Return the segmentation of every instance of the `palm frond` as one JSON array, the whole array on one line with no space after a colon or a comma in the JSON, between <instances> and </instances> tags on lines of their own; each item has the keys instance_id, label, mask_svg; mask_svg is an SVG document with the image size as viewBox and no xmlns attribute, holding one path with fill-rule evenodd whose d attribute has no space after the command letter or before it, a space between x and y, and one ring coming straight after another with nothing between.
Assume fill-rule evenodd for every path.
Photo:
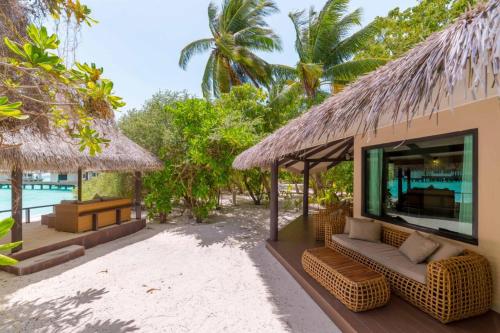
<instances>
[{"instance_id":1,"label":"palm frond","mask_svg":"<svg viewBox=\"0 0 500 333\"><path fill-rule=\"evenodd\" d=\"M275 81L296 80L298 76L296 68L285 65L275 64L273 64L269 66L271 66L271 70L273 77Z\"/></svg>"},{"instance_id":2,"label":"palm frond","mask_svg":"<svg viewBox=\"0 0 500 333\"><path fill-rule=\"evenodd\" d=\"M335 83L341 83L350 82L355 79L359 76L367 73L372 71L388 62L388 59L369 58L364 59L354 60L335 65L327 69L325 73L325 76L331 79Z\"/></svg>"},{"instance_id":3,"label":"palm frond","mask_svg":"<svg viewBox=\"0 0 500 333\"><path fill-rule=\"evenodd\" d=\"M214 82L213 83L216 57L216 51L212 51L212 52L209 57L206 64L202 81L202 91L204 98L208 98L213 90Z\"/></svg>"},{"instance_id":4,"label":"palm frond","mask_svg":"<svg viewBox=\"0 0 500 333\"><path fill-rule=\"evenodd\" d=\"M218 7L212 2L210 2L208 8L209 27L213 36L216 37L218 34L219 27L218 14Z\"/></svg>"},{"instance_id":5,"label":"palm frond","mask_svg":"<svg viewBox=\"0 0 500 333\"><path fill-rule=\"evenodd\" d=\"M305 26L307 21L305 21L304 17L305 11L297 11L295 12L290 12L289 17L291 20L295 30L296 37L295 44L295 48L298 54L301 61L305 61L305 47L303 39L304 38L303 34L303 30Z\"/></svg>"},{"instance_id":6,"label":"palm frond","mask_svg":"<svg viewBox=\"0 0 500 333\"><path fill-rule=\"evenodd\" d=\"M193 42L184 47L181 53L179 60L179 65L182 69L186 69L188 63L193 55L201 53L210 49L214 47L215 43L213 38L206 38L204 39L200 39Z\"/></svg>"},{"instance_id":7,"label":"palm frond","mask_svg":"<svg viewBox=\"0 0 500 333\"><path fill-rule=\"evenodd\" d=\"M330 52L331 56L332 56L328 62L326 62L327 66L337 64L352 58L354 54L364 47L367 43L375 37L379 31L379 29L376 24L373 22L366 26L345 39L333 48Z\"/></svg>"},{"instance_id":8,"label":"palm frond","mask_svg":"<svg viewBox=\"0 0 500 333\"><path fill-rule=\"evenodd\" d=\"M257 27L249 27L240 31L234 35L235 41L237 45L246 47L252 50L265 51L269 51L281 50L281 41L279 37L270 29Z\"/></svg>"}]
</instances>

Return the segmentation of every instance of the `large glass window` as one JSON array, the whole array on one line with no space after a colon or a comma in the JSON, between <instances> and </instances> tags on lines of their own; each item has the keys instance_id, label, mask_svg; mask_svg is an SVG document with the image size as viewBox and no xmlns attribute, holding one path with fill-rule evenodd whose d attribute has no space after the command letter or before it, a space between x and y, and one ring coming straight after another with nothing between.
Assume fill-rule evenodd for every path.
<instances>
[{"instance_id":1,"label":"large glass window","mask_svg":"<svg viewBox=\"0 0 500 333\"><path fill-rule=\"evenodd\" d=\"M446 235L475 239L475 213L476 205L475 198L476 138L475 131L458 134L402 142L376 147L364 149L364 214L370 216L384 218L393 223L400 223L437 231Z\"/></svg>"}]
</instances>

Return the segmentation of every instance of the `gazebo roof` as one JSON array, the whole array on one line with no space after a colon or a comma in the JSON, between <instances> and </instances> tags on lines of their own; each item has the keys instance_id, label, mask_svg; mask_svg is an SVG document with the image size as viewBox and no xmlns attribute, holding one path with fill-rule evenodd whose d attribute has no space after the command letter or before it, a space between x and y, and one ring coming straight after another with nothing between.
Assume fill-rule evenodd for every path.
<instances>
[{"instance_id":1,"label":"gazebo roof","mask_svg":"<svg viewBox=\"0 0 500 333\"><path fill-rule=\"evenodd\" d=\"M121 133L113 120L94 120L93 128L110 141L108 145L102 147L102 153L91 156L87 150L81 152L76 140L69 136L60 129L52 127L48 130L41 131L32 126L26 127L16 132L9 132L3 135L4 141L0 150L0 170L9 171L16 167L26 170L71 171L79 168L88 170L99 171L148 171L160 169L164 166L160 160L148 151L141 147Z\"/></svg>"},{"instance_id":2,"label":"gazebo roof","mask_svg":"<svg viewBox=\"0 0 500 333\"><path fill-rule=\"evenodd\" d=\"M453 24L441 31L436 33L401 57L362 77L341 92L329 98L321 104L312 108L301 116L295 119L237 157L232 165L237 169L247 169L253 167L266 167L276 160L280 161L292 158L298 153L305 150L359 134L376 133L377 129L403 122L409 122L417 116L430 116L441 109L443 101L451 100L447 106L453 108L453 100L457 94L457 90L472 91L471 98L484 97L489 89L499 91L498 75L500 71L500 5L498 1L492 0L488 3L479 5L459 18Z\"/></svg>"}]
</instances>

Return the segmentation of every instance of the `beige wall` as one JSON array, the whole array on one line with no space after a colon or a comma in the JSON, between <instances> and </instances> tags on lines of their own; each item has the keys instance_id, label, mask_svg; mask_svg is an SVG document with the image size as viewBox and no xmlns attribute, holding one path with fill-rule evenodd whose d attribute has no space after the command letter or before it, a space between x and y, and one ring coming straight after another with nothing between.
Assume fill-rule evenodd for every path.
<instances>
[{"instance_id":1,"label":"beige wall","mask_svg":"<svg viewBox=\"0 0 500 333\"><path fill-rule=\"evenodd\" d=\"M465 245L469 248L486 256L492 266L495 291L493 309L500 313L500 98L496 96L488 99L455 108L454 111L443 111L431 119L427 117L414 120L409 129L405 124L379 129L376 135L372 135L369 137L355 136L354 159L354 215L361 216L361 147L397 141L478 128L478 223L478 234L479 246Z\"/></svg>"}]
</instances>

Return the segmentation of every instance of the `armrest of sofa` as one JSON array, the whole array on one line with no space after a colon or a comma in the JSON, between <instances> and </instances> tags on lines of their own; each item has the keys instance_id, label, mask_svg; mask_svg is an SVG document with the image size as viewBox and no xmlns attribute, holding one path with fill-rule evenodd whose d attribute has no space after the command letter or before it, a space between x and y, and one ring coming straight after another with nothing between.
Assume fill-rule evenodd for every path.
<instances>
[{"instance_id":1,"label":"armrest of sofa","mask_svg":"<svg viewBox=\"0 0 500 333\"><path fill-rule=\"evenodd\" d=\"M345 213L340 209L335 212L329 215L329 217L326 221L325 226L325 246L331 245L332 240L331 238L333 234L339 234L343 233L345 224Z\"/></svg>"},{"instance_id":2,"label":"armrest of sofa","mask_svg":"<svg viewBox=\"0 0 500 333\"><path fill-rule=\"evenodd\" d=\"M462 318L466 312L469 317L472 313L477 314L486 312L491 306L493 295L493 286L492 275L489 264L486 258L471 251L465 251L464 255L446 259L429 263L427 267L427 284L433 294L437 296L433 298L436 301L431 306L441 311L442 322L446 322Z\"/></svg>"}]
</instances>

